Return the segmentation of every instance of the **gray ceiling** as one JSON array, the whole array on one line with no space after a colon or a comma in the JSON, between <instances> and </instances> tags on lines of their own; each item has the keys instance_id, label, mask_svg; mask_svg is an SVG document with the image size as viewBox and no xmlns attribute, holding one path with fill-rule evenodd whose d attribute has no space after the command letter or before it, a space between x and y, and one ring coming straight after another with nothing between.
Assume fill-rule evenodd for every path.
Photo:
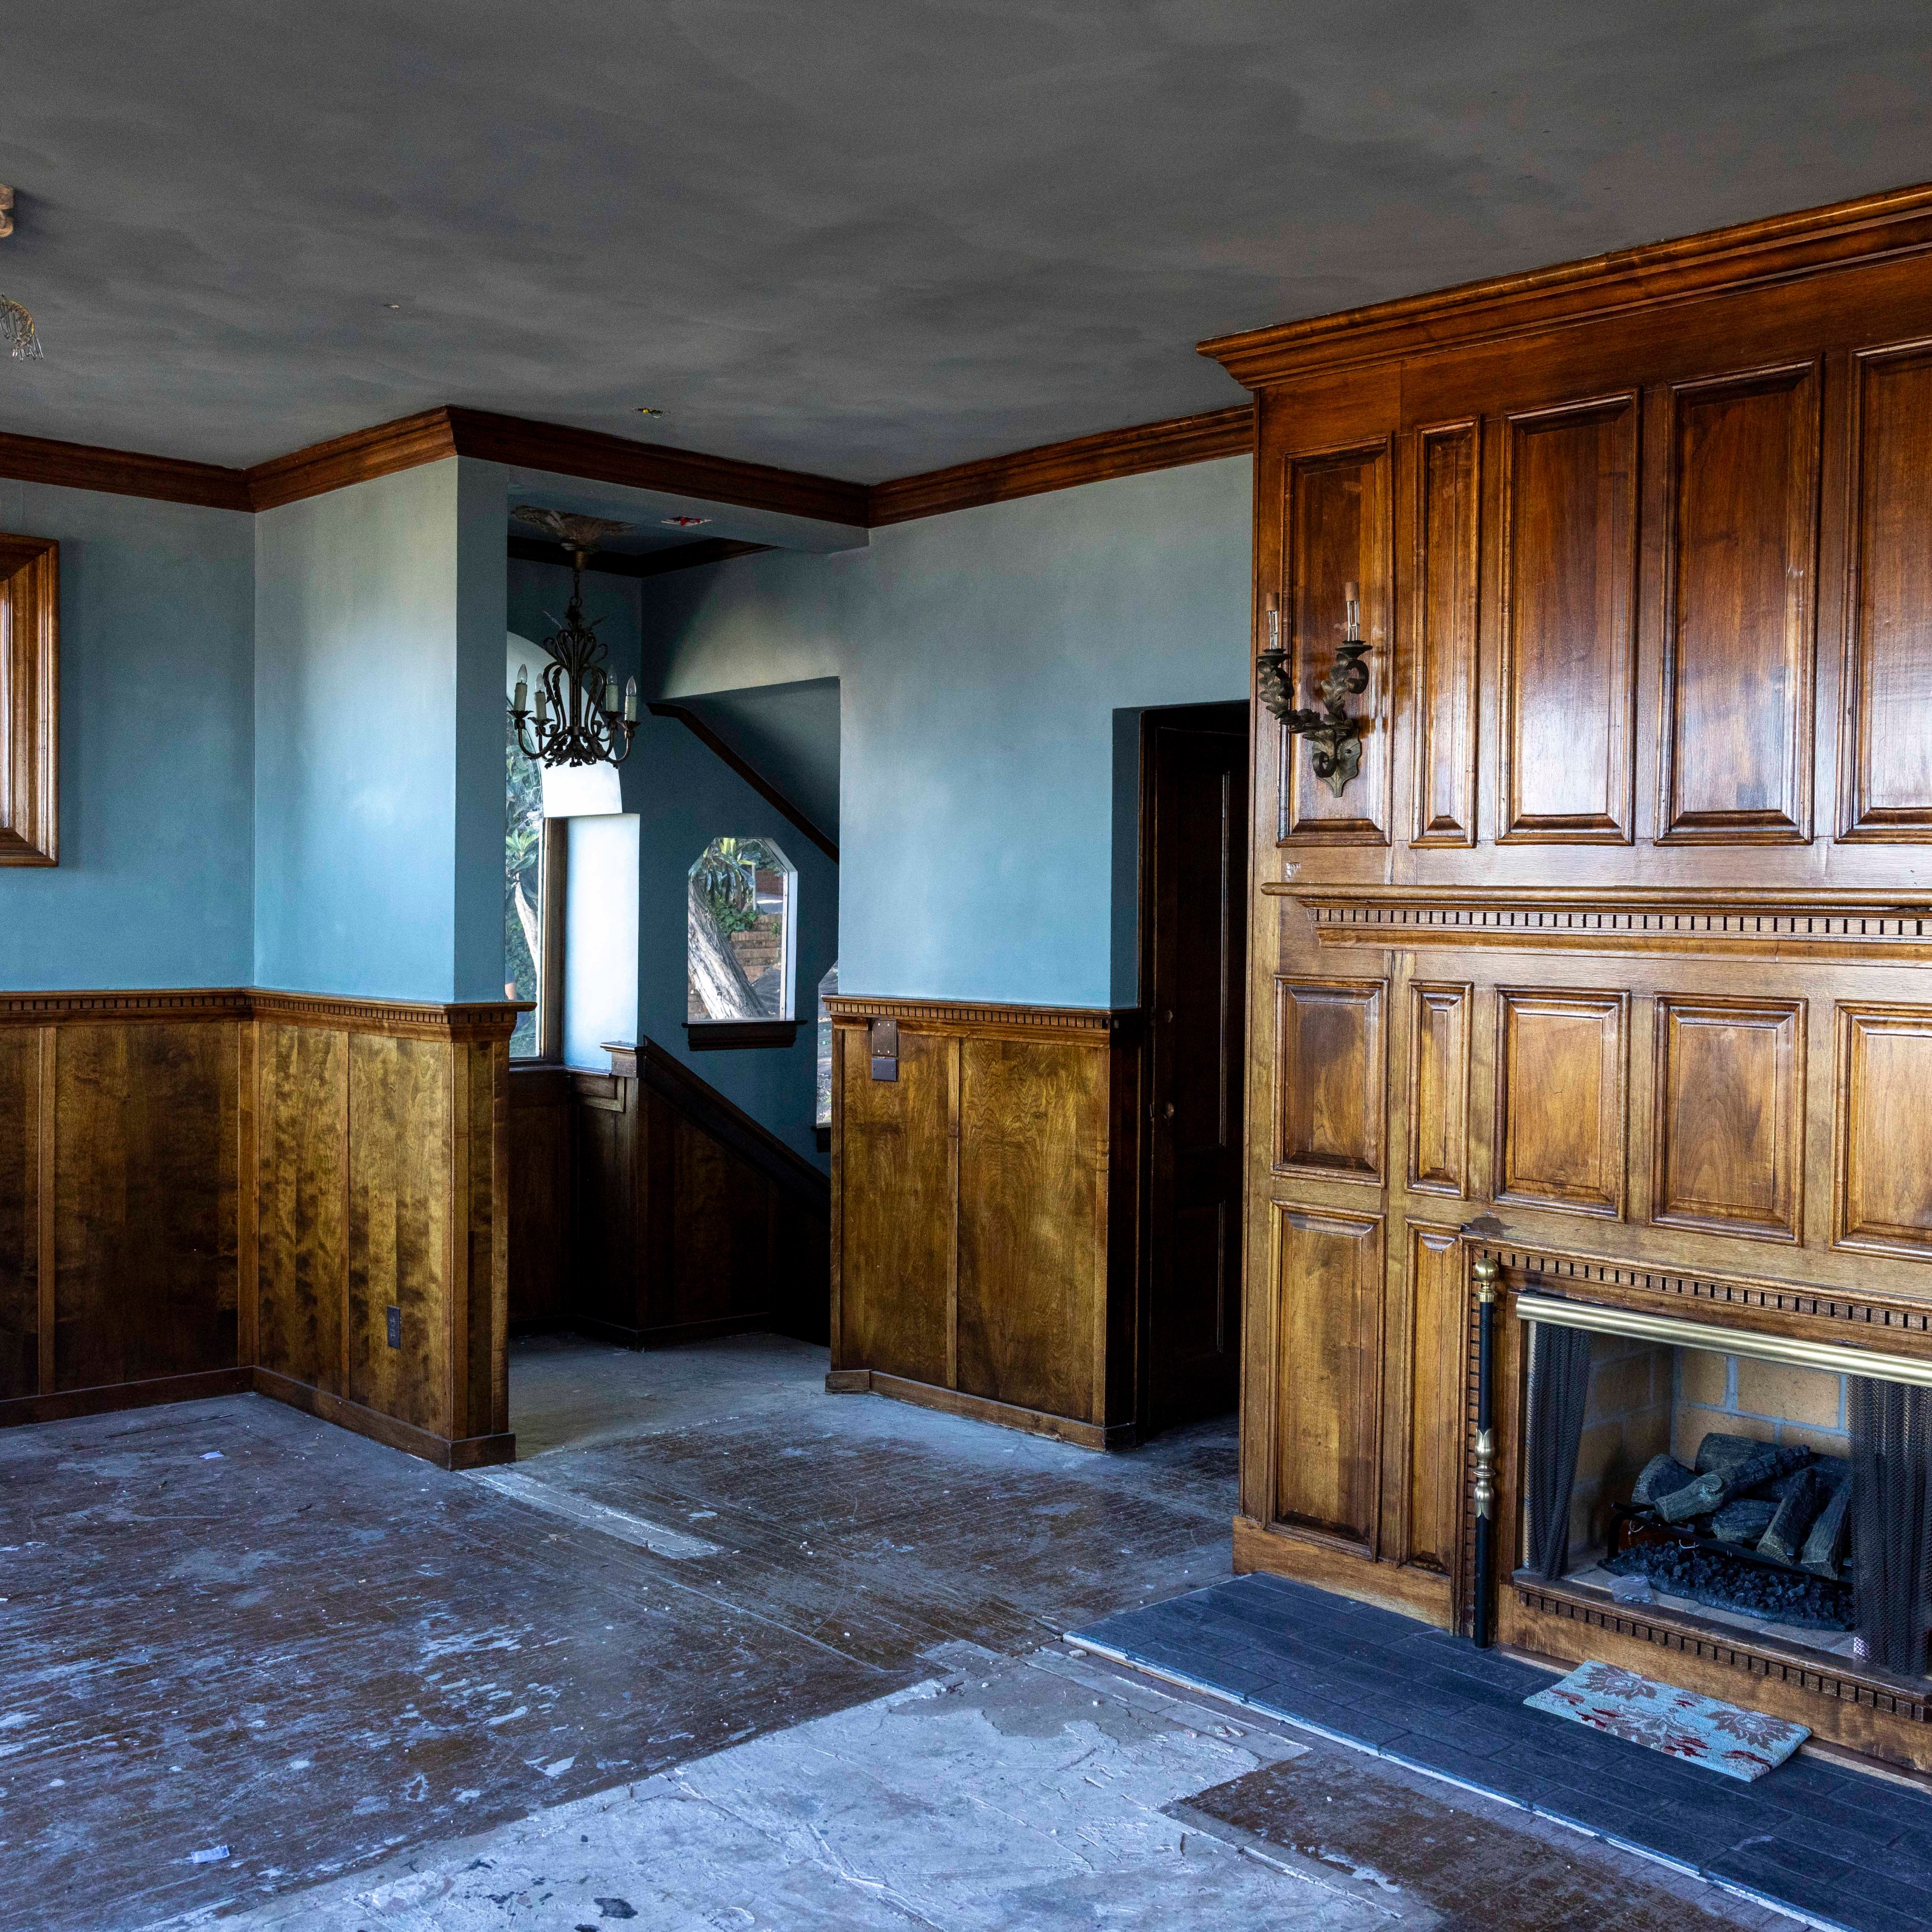
<instances>
[{"instance_id":1,"label":"gray ceiling","mask_svg":"<svg viewBox=\"0 0 1932 1932\"><path fill-rule=\"evenodd\" d=\"M393 0L17 2L0 38L0 177L20 190L17 235L0 245L0 286L36 313L47 358L0 364L0 428L240 464L442 402L466 404L868 481L1240 399L1229 380L1191 352L1196 338L1893 186L1932 176L1932 10L1922 0L1543 1L1364 0L730 0L397 5Z\"/></svg>"}]
</instances>

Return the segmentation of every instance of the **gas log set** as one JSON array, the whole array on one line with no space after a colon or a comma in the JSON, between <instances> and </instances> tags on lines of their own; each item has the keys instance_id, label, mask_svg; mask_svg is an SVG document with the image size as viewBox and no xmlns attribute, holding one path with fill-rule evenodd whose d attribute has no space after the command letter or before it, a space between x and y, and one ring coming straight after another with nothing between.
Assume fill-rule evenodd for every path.
<instances>
[{"instance_id":1,"label":"gas log set","mask_svg":"<svg viewBox=\"0 0 1932 1932\"><path fill-rule=\"evenodd\" d=\"M1797 1445L1775 1446L1744 1436L1714 1432L1704 1436L1692 1469L1666 1454L1653 1457L1637 1476L1630 1505L1615 1510L1606 1568L1615 1574L1644 1576L1658 1590L1704 1604L1796 1627L1843 1631L1853 1628L1852 1592L1850 1582L1852 1480L1850 1462Z\"/></svg>"}]
</instances>

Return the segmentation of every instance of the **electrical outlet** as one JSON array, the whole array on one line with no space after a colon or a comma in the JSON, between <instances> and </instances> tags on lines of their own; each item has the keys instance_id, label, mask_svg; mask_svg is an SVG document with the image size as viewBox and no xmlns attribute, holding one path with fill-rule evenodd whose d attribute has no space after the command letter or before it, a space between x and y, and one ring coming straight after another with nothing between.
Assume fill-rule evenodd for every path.
<instances>
[{"instance_id":1,"label":"electrical outlet","mask_svg":"<svg viewBox=\"0 0 1932 1932\"><path fill-rule=\"evenodd\" d=\"M399 1306L390 1305L386 1309L387 1346L392 1349L400 1349L401 1340L401 1311Z\"/></svg>"}]
</instances>

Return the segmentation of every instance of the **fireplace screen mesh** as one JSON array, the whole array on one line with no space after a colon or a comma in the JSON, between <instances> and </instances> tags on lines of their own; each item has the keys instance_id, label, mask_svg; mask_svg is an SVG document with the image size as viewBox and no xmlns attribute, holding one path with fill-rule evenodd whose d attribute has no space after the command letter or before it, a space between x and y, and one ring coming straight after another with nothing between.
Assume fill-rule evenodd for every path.
<instances>
[{"instance_id":1,"label":"fireplace screen mesh","mask_svg":"<svg viewBox=\"0 0 1932 1932\"><path fill-rule=\"evenodd\" d=\"M1644 1601L1916 1678L1925 1674L1932 1622L1932 1390L1708 1349L1597 1334L1538 1320L1532 1330L1520 1544L1524 1572L1628 1601Z\"/></svg>"}]
</instances>

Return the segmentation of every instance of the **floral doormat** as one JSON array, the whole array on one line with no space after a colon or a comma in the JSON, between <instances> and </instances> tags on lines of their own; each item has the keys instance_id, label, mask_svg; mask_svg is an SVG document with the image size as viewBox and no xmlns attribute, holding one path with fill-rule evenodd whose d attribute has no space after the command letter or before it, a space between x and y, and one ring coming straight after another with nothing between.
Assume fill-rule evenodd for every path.
<instances>
[{"instance_id":1,"label":"floral doormat","mask_svg":"<svg viewBox=\"0 0 1932 1932\"><path fill-rule=\"evenodd\" d=\"M1808 1728L1667 1685L1605 1663L1588 1663L1524 1701L1528 1706L1743 1780L1754 1780L1783 1762L1810 1734Z\"/></svg>"}]
</instances>

